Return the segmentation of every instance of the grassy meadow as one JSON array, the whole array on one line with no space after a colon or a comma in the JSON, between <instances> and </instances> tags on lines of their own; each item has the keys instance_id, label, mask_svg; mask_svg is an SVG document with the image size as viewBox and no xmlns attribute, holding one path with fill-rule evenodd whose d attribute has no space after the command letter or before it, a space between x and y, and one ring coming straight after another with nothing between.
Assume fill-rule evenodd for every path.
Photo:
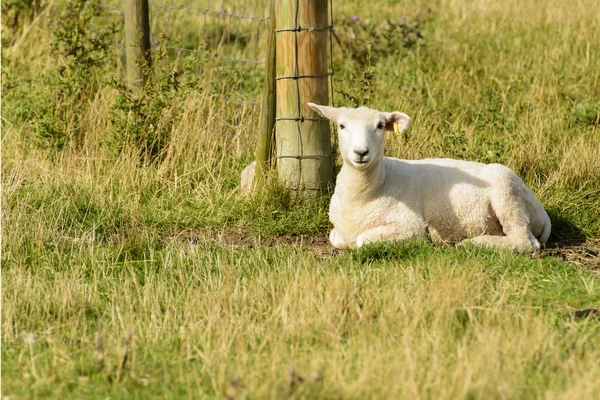
<instances>
[{"instance_id":1,"label":"grassy meadow","mask_svg":"<svg viewBox=\"0 0 600 400\"><path fill-rule=\"evenodd\" d=\"M153 72L155 81L143 103L133 103L110 75L123 62L101 43L117 33L108 31L81 47L68 35L51 34L49 25L13 0L2 3L2 398L131 398L532 399L593 399L600 393L600 86L600 7L597 0L440 0L358 1L334 1L334 84L336 105L366 104L379 110L406 112L414 121L404 135L387 137L387 155L404 158L449 157L504 164L517 171L547 209L554 225L549 247L531 256L474 247L439 246L421 240L391 245L371 245L356 251L335 251L327 244L329 192L316 199L293 196L271 180L247 197L240 192L240 171L253 160L253 140L256 109L249 105L222 108L205 92L190 89L214 85L214 75L196 72L211 61L201 56L169 62L168 48ZM218 76L236 79L231 91L253 95L263 71L250 74L232 67ZM247 53L244 41L228 44L237 58ZM216 27L209 25L203 37L223 42ZM64 18L61 26L66 33L75 31L70 19ZM202 43L202 37L190 37L188 43ZM168 23L178 26L176 14Z\"/></svg>"}]
</instances>

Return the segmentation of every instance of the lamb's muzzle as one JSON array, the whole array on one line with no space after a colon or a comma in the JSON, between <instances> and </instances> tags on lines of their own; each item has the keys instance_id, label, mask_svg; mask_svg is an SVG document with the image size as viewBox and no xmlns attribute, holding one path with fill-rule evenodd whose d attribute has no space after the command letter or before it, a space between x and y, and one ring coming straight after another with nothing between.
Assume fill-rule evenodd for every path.
<instances>
[{"instance_id":1,"label":"lamb's muzzle","mask_svg":"<svg viewBox=\"0 0 600 400\"><path fill-rule=\"evenodd\" d=\"M466 241L521 252L536 251L548 240L551 224L546 211L519 177L507 167L497 164L488 164L448 159L403 160L384 157L385 131L393 131L396 124L398 132L408 128L411 119L402 112L381 112L363 107L354 109L330 107L307 103L313 110L337 124L343 166L337 178L335 191L331 201L329 215L334 227L329 238L335 248L355 248L369 242L407 240L413 237L429 235L433 241L452 242Z\"/></svg>"}]
</instances>

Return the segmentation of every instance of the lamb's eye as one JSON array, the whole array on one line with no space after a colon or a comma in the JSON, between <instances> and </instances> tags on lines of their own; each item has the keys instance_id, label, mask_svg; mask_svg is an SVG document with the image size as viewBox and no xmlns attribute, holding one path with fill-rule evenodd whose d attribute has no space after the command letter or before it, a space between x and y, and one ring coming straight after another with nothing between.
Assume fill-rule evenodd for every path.
<instances>
[{"instance_id":1,"label":"lamb's eye","mask_svg":"<svg viewBox=\"0 0 600 400\"><path fill-rule=\"evenodd\" d=\"M379 122L377 126L377 129L383 129L383 123L381 122Z\"/></svg>"},{"instance_id":2,"label":"lamb's eye","mask_svg":"<svg viewBox=\"0 0 600 400\"><path fill-rule=\"evenodd\" d=\"M339 129L343 130L344 128L345 130L345 125L344 124L340 124L339 127Z\"/></svg>"}]
</instances>

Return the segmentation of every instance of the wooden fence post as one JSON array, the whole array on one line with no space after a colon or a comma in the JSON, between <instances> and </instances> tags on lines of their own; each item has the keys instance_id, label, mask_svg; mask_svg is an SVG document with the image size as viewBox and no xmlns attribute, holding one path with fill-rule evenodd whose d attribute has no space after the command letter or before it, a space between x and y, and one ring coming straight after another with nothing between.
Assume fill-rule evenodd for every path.
<instances>
[{"instance_id":1,"label":"wooden fence post","mask_svg":"<svg viewBox=\"0 0 600 400\"><path fill-rule=\"evenodd\" d=\"M301 190L317 190L325 188L333 179L333 157L332 153L329 121L321 119L318 114L307 106L307 101L327 106L329 101L328 90L329 76L327 67L329 27L328 20L328 0L276 0L276 74L277 104L276 147L277 167L280 180L289 188Z\"/></svg>"},{"instance_id":2,"label":"wooden fence post","mask_svg":"<svg viewBox=\"0 0 600 400\"><path fill-rule=\"evenodd\" d=\"M149 13L148 0L127 0L124 7L125 21L125 39L126 47L127 79L128 87L138 96L143 89L148 78L144 71L143 65L150 65L150 34Z\"/></svg>"},{"instance_id":3,"label":"wooden fence post","mask_svg":"<svg viewBox=\"0 0 600 400\"><path fill-rule=\"evenodd\" d=\"M260 118L259 123L258 141L255 155L257 163L256 168L256 178L260 179L264 176L264 172L270 167L273 148L272 138L275 124L276 113L275 66L275 0L271 0L269 22L268 38L265 73L264 88Z\"/></svg>"}]
</instances>

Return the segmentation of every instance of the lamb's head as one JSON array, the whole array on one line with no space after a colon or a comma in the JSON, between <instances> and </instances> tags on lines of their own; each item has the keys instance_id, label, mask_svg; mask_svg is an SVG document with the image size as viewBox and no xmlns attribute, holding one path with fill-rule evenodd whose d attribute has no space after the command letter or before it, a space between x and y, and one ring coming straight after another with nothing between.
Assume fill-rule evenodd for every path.
<instances>
[{"instance_id":1,"label":"lamb's head","mask_svg":"<svg viewBox=\"0 0 600 400\"><path fill-rule=\"evenodd\" d=\"M354 109L348 108L338 108L307 103L310 107L322 116L337 124L340 150L344 163L358 169L367 169L376 160L380 160L384 154L385 131L393 131L395 123L399 131L406 129L410 123L410 119L406 114L399 112L382 112L363 107Z\"/></svg>"}]
</instances>

